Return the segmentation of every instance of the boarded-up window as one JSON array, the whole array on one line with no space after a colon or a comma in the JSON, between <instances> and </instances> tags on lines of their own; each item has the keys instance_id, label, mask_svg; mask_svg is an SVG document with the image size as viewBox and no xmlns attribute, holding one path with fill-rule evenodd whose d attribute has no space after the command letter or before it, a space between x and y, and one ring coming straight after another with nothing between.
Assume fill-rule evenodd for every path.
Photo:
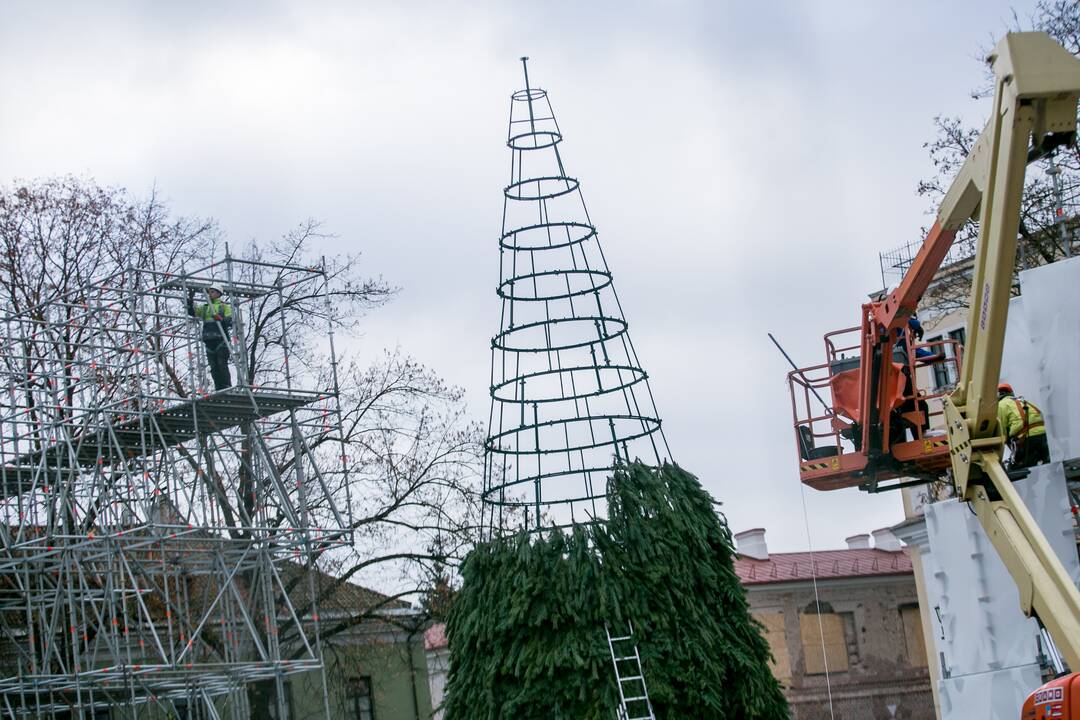
<instances>
[{"instance_id":1,"label":"boarded-up window","mask_svg":"<svg viewBox=\"0 0 1080 720\"><path fill-rule=\"evenodd\" d=\"M754 612L754 617L765 627L765 636L770 648L773 658L770 668L774 676L781 682L788 682L791 677L790 660L784 621L784 616L782 612Z\"/></svg>"},{"instance_id":2,"label":"boarded-up window","mask_svg":"<svg viewBox=\"0 0 1080 720\"><path fill-rule=\"evenodd\" d=\"M918 605L908 605L900 608L908 662L914 667L926 667L928 663L920 611Z\"/></svg>"},{"instance_id":3,"label":"boarded-up window","mask_svg":"<svg viewBox=\"0 0 1080 720\"><path fill-rule=\"evenodd\" d=\"M847 643L845 637L843 620L838 613L805 613L800 615L800 632L805 662L805 674L823 674L827 672L845 672L849 668Z\"/></svg>"}]
</instances>

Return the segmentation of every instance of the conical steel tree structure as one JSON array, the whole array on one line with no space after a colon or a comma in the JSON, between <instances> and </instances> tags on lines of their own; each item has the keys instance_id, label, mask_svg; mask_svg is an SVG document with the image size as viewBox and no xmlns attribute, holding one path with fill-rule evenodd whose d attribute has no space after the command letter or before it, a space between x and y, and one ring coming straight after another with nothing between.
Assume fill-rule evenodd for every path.
<instances>
[{"instance_id":1,"label":"conical steel tree structure","mask_svg":"<svg viewBox=\"0 0 1080 720\"><path fill-rule=\"evenodd\" d=\"M523 57L526 88L512 94L507 144L512 154L510 183L505 187L498 294L502 303L501 327L492 340L491 407L486 455L485 497L489 530L525 525L530 530L602 520L606 512L607 481L618 459L659 464L670 455L646 375L638 360L601 243L587 209L578 179L567 173L560 148L563 138L546 91L529 86L527 63Z\"/></svg>"},{"instance_id":2,"label":"conical steel tree structure","mask_svg":"<svg viewBox=\"0 0 1080 720\"><path fill-rule=\"evenodd\" d=\"M447 720L487 717L651 720L655 717L770 720L789 716L782 692L768 668L769 646L752 618L734 568L731 535L711 496L692 474L667 461L670 455L644 370L639 363L600 243L576 178L566 172L560 148L563 138L545 91L530 87L526 66L525 88L512 96L508 141L512 155L511 178L505 190L503 230L500 238L502 322L492 342L491 412L485 484L489 540L474 547L461 568L463 582L446 623L451 655L444 708Z\"/></svg>"}]
</instances>

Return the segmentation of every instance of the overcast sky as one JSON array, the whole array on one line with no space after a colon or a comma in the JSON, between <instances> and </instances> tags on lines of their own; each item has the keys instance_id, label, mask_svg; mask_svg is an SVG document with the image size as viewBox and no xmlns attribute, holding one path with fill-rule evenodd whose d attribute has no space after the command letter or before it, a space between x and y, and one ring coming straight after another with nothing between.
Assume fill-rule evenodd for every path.
<instances>
[{"instance_id":1,"label":"overcast sky","mask_svg":"<svg viewBox=\"0 0 1080 720\"><path fill-rule=\"evenodd\" d=\"M569 173L580 178L675 457L721 500L733 531L764 526L772 550L801 550L807 547L785 375L788 368L765 334L772 330L801 365L822 362L822 333L858 323L858 306L880 283L878 253L917 239L928 209L914 188L931 170L922 143L932 138L935 114L960 114L981 125L989 103L968 96L984 80L978 57L1009 24L1013 7L1024 17L1034 2L638 2L323 2L43 3L9 0L0 7L0 182L73 173L144 195L155 184L177 213L215 217L233 242L277 236L311 216L337 237L325 242L324 252L361 252L366 270L403 288L394 303L368 317L361 354L399 346L467 389L473 415L487 418L490 338L499 323L497 242L510 153L505 144L509 94L522 86L518 56L528 54L532 84L548 89L565 138L562 149ZM900 495L868 496L855 490L827 493L805 491L815 548L842 547L844 537L901 521Z\"/></svg>"}]
</instances>

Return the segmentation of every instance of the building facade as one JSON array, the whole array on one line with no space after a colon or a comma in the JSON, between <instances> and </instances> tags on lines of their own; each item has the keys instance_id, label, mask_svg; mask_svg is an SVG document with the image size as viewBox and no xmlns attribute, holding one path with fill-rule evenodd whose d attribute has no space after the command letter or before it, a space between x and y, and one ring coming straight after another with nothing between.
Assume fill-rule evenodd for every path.
<instances>
[{"instance_id":1,"label":"building facade","mask_svg":"<svg viewBox=\"0 0 1080 720\"><path fill-rule=\"evenodd\" d=\"M313 577L320 603L319 613L326 691L324 702L320 672L307 673L294 678L287 689L288 718L298 720L328 717L332 720L432 720L432 707L424 649L424 629L427 624L426 615L408 603L317 571Z\"/></svg>"},{"instance_id":2,"label":"building facade","mask_svg":"<svg viewBox=\"0 0 1080 720\"><path fill-rule=\"evenodd\" d=\"M774 657L773 672L785 688L793 720L932 720L935 716L924 635L913 568L907 552L887 529L875 531L873 548L868 534L848 538L848 549L790 553L769 553L762 528L736 534L739 553L735 566L747 594L752 613L764 626Z\"/></svg>"},{"instance_id":3,"label":"building facade","mask_svg":"<svg viewBox=\"0 0 1080 720\"><path fill-rule=\"evenodd\" d=\"M432 720L432 709L423 644L423 632L410 632L392 623L369 620L329 638L323 645L330 719L335 720ZM312 674L299 676L292 682L290 693L290 719L326 718L321 689L321 679Z\"/></svg>"},{"instance_id":4,"label":"building facade","mask_svg":"<svg viewBox=\"0 0 1080 720\"><path fill-rule=\"evenodd\" d=\"M425 650L428 672L429 688L434 711L432 716L433 720L442 720L444 713L441 706L445 693L446 684L448 679L450 657L445 624L439 623L429 628L425 634Z\"/></svg>"}]
</instances>

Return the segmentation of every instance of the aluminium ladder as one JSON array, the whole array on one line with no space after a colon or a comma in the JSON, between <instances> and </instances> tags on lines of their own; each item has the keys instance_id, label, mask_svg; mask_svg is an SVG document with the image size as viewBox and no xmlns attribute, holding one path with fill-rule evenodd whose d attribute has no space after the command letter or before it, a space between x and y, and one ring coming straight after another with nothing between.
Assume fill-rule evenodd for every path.
<instances>
[{"instance_id":1,"label":"aluminium ladder","mask_svg":"<svg viewBox=\"0 0 1080 720\"><path fill-rule=\"evenodd\" d=\"M615 671L619 693L620 703L617 713L617 720L656 720L648 693L637 645L634 636L632 623L627 620L627 631L625 635L613 637L609 627L605 626L606 635Z\"/></svg>"}]
</instances>

